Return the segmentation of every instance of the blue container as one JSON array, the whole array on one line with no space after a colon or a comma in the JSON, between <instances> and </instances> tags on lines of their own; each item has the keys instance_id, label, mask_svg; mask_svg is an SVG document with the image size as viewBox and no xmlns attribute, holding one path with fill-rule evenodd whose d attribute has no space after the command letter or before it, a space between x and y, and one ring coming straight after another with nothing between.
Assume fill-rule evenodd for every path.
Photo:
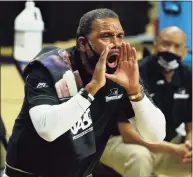
<instances>
[{"instance_id":1,"label":"blue container","mask_svg":"<svg viewBox=\"0 0 193 177\"><path fill-rule=\"evenodd\" d=\"M159 2L159 25L158 30L160 31L164 28L168 26L177 26L181 28L187 35L187 48L192 51L192 34L191 36L192 30L192 1L163 1ZM191 52L187 54L187 55L184 62L189 65L193 64L192 63L192 56Z\"/></svg>"}]
</instances>

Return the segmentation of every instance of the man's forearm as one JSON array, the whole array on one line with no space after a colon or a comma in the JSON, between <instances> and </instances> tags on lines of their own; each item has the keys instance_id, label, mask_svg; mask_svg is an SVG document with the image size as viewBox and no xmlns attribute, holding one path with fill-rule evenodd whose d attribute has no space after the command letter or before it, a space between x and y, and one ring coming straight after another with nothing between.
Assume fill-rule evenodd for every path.
<instances>
[{"instance_id":1,"label":"man's forearm","mask_svg":"<svg viewBox=\"0 0 193 177\"><path fill-rule=\"evenodd\" d=\"M173 144L169 142L163 141L159 144L149 144L142 140L134 128L131 129L127 132L129 133L122 134L123 139L124 143L135 144L141 145L147 148L151 151L155 153L159 153L157 152L164 153L168 153L172 152L173 148Z\"/></svg>"},{"instance_id":2,"label":"man's forearm","mask_svg":"<svg viewBox=\"0 0 193 177\"><path fill-rule=\"evenodd\" d=\"M53 141L60 136L69 130L81 117L85 112L87 109L91 104L88 100L83 97L80 93L78 93L69 100L68 101L58 105L42 105L36 106L30 109L29 112L32 122L38 134L44 139L49 142Z\"/></svg>"},{"instance_id":3,"label":"man's forearm","mask_svg":"<svg viewBox=\"0 0 193 177\"><path fill-rule=\"evenodd\" d=\"M148 99L146 94L142 100L137 102L132 102L131 100L131 103L135 113L135 118L129 119L130 122L135 126L139 133L142 139L148 143L160 143L165 137L165 128L165 118L162 112Z\"/></svg>"}]
</instances>

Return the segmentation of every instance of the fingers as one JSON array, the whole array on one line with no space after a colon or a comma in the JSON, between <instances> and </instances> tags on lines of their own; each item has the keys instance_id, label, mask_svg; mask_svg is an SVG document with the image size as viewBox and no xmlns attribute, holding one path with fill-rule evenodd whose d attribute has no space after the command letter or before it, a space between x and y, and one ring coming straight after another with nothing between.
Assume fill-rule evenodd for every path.
<instances>
[{"instance_id":1,"label":"fingers","mask_svg":"<svg viewBox=\"0 0 193 177\"><path fill-rule=\"evenodd\" d=\"M106 78L113 81L114 82L118 81L117 80L117 77L113 74L111 74L105 73Z\"/></svg>"},{"instance_id":2,"label":"fingers","mask_svg":"<svg viewBox=\"0 0 193 177\"><path fill-rule=\"evenodd\" d=\"M190 151L185 154L182 160L182 162L188 164L186 163L191 163L192 161L192 152L190 148ZM189 145L190 142L186 141L185 144L188 145Z\"/></svg>"},{"instance_id":3,"label":"fingers","mask_svg":"<svg viewBox=\"0 0 193 177\"><path fill-rule=\"evenodd\" d=\"M123 60L123 55L124 57L123 52L123 45L125 43L122 43L122 45L120 47L120 52L119 59L120 61Z\"/></svg>"},{"instance_id":4,"label":"fingers","mask_svg":"<svg viewBox=\"0 0 193 177\"><path fill-rule=\"evenodd\" d=\"M127 50L127 55L128 53L127 59L128 61L132 61L133 59L133 55L130 44L128 43L126 44Z\"/></svg>"},{"instance_id":5,"label":"fingers","mask_svg":"<svg viewBox=\"0 0 193 177\"><path fill-rule=\"evenodd\" d=\"M137 62L137 53L135 48L130 46L129 42L128 44L127 42L127 52L128 50L127 54L128 52L128 56L127 60L133 62Z\"/></svg>"},{"instance_id":6,"label":"fingers","mask_svg":"<svg viewBox=\"0 0 193 177\"><path fill-rule=\"evenodd\" d=\"M63 97L62 90L59 83L61 81L58 81L55 85L56 90L58 97L58 98L62 98Z\"/></svg>"},{"instance_id":7,"label":"fingers","mask_svg":"<svg viewBox=\"0 0 193 177\"><path fill-rule=\"evenodd\" d=\"M137 62L137 53L135 48L133 46L132 48L133 58L133 62Z\"/></svg>"},{"instance_id":8,"label":"fingers","mask_svg":"<svg viewBox=\"0 0 193 177\"><path fill-rule=\"evenodd\" d=\"M127 54L127 49L126 42L123 42L120 48L120 53L119 60L122 61L127 61L128 53Z\"/></svg>"},{"instance_id":9,"label":"fingers","mask_svg":"<svg viewBox=\"0 0 193 177\"><path fill-rule=\"evenodd\" d=\"M192 146L190 141L188 139L185 143L185 145L188 149L192 149Z\"/></svg>"},{"instance_id":10,"label":"fingers","mask_svg":"<svg viewBox=\"0 0 193 177\"><path fill-rule=\"evenodd\" d=\"M110 49L115 46L114 45L114 43L113 45L112 43L108 45L102 52L100 56L99 61L105 64L106 64L106 60Z\"/></svg>"},{"instance_id":11,"label":"fingers","mask_svg":"<svg viewBox=\"0 0 193 177\"><path fill-rule=\"evenodd\" d=\"M118 68L120 68L121 64L124 60L125 59L124 56L124 48L123 47L124 43L122 43L122 45L120 47L120 52L118 64Z\"/></svg>"},{"instance_id":12,"label":"fingers","mask_svg":"<svg viewBox=\"0 0 193 177\"><path fill-rule=\"evenodd\" d=\"M126 61L127 61L128 57L128 53L129 55L128 51L127 47L128 49L127 43L123 43L123 60Z\"/></svg>"},{"instance_id":13,"label":"fingers","mask_svg":"<svg viewBox=\"0 0 193 177\"><path fill-rule=\"evenodd\" d=\"M183 158L182 162L186 164L191 163L192 163L192 158Z\"/></svg>"},{"instance_id":14,"label":"fingers","mask_svg":"<svg viewBox=\"0 0 193 177\"><path fill-rule=\"evenodd\" d=\"M62 79L58 81L55 85L55 86L57 93L58 97L61 98L70 96L69 90L66 82L64 79Z\"/></svg>"},{"instance_id":15,"label":"fingers","mask_svg":"<svg viewBox=\"0 0 193 177\"><path fill-rule=\"evenodd\" d=\"M192 152L190 150L189 152L185 154L184 158L191 158L192 156Z\"/></svg>"},{"instance_id":16,"label":"fingers","mask_svg":"<svg viewBox=\"0 0 193 177\"><path fill-rule=\"evenodd\" d=\"M62 86L63 96L66 97L70 96L69 87L68 89L67 82L63 79L62 78L61 88Z\"/></svg>"},{"instance_id":17,"label":"fingers","mask_svg":"<svg viewBox=\"0 0 193 177\"><path fill-rule=\"evenodd\" d=\"M137 53L135 48L130 46L130 44L128 43L123 42L121 47L120 56L120 61L126 61L137 62Z\"/></svg>"}]
</instances>

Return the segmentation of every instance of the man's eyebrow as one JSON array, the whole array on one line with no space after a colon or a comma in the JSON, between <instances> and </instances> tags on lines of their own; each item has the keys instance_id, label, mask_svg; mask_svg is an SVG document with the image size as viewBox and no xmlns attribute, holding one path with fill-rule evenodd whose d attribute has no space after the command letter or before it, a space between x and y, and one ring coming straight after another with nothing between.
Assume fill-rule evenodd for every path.
<instances>
[{"instance_id":1,"label":"man's eyebrow","mask_svg":"<svg viewBox=\"0 0 193 177\"><path fill-rule=\"evenodd\" d=\"M116 32L108 31L101 31L100 34L109 33L110 34L114 34ZM119 34L125 34L124 31L120 31L120 32L117 33Z\"/></svg>"},{"instance_id":2,"label":"man's eyebrow","mask_svg":"<svg viewBox=\"0 0 193 177\"><path fill-rule=\"evenodd\" d=\"M183 44L178 42L167 40L162 40L165 42L171 43L177 45L183 45Z\"/></svg>"},{"instance_id":3,"label":"man's eyebrow","mask_svg":"<svg viewBox=\"0 0 193 177\"><path fill-rule=\"evenodd\" d=\"M124 35L125 34L123 30L122 32L117 33L119 34L123 34Z\"/></svg>"}]
</instances>

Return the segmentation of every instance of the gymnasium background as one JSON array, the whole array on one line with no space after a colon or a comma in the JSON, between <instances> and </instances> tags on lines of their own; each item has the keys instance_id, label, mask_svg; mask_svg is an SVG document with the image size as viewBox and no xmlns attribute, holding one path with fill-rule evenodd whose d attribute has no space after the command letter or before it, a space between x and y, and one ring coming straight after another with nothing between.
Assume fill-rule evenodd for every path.
<instances>
[{"instance_id":1,"label":"gymnasium background","mask_svg":"<svg viewBox=\"0 0 193 177\"><path fill-rule=\"evenodd\" d=\"M95 8L104 7L112 9L119 14L121 22L125 31L127 40L137 49L139 58L149 54L149 52L153 52L152 45L153 40L158 31L164 27L170 25L176 25L182 28L187 33L188 37L187 47L190 49L185 61L187 65L191 65L192 49L192 1L165 1L161 2L143 1L125 1L121 2L115 1L114 2L108 1L94 1L89 2L73 1L69 2L61 1L56 2L52 1L48 2L35 1L36 6L40 8L45 26L45 30L43 34L43 45L52 45L66 48L75 45L75 37L76 31L80 17L86 12ZM16 16L24 9L25 1L18 2L14 1L15 2L8 1L6 2L0 1L0 62L1 66L0 70L1 88L1 106L0 113L6 129L6 138L8 139L11 133L14 122L20 110L24 93L23 85L24 86L23 81L18 69L13 61L12 52L14 29L14 21ZM4 164L6 152L0 141L0 167L3 168ZM176 15L168 13L168 9L179 13ZM180 12L177 11L181 8Z\"/></svg>"}]
</instances>

